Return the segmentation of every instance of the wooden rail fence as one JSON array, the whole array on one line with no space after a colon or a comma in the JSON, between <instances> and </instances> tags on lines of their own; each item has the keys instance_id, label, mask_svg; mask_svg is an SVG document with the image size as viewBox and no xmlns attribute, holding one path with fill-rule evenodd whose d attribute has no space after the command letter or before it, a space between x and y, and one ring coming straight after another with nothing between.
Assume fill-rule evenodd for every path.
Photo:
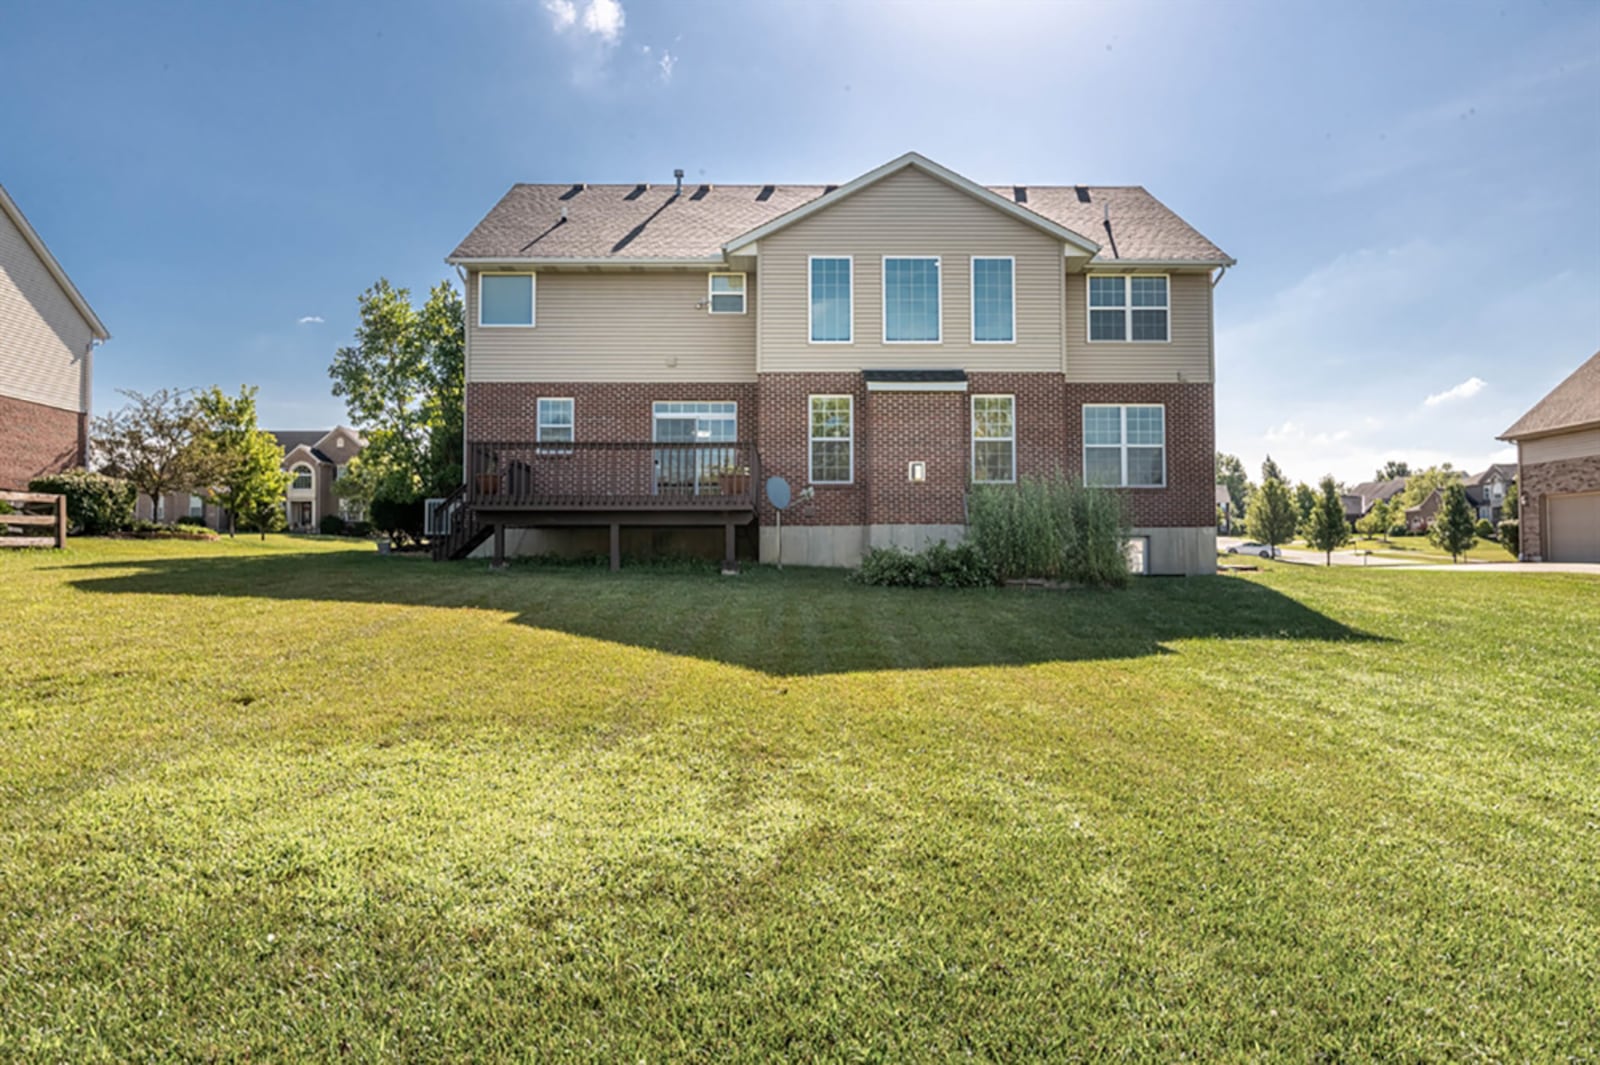
<instances>
[{"instance_id":1,"label":"wooden rail fence","mask_svg":"<svg viewBox=\"0 0 1600 1065\"><path fill-rule=\"evenodd\" d=\"M0 548L24 548L39 547L60 549L65 546L67 530L66 496L52 494L0 491L0 502L8 505L10 512L0 514ZM42 528L50 530L48 535L29 535Z\"/></svg>"}]
</instances>

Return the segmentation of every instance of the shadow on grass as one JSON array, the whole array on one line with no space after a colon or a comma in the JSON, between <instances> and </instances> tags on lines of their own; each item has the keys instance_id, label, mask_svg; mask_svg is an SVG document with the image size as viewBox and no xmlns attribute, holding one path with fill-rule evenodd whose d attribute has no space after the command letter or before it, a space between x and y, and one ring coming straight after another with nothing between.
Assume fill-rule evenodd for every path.
<instances>
[{"instance_id":1,"label":"shadow on grass","mask_svg":"<svg viewBox=\"0 0 1600 1065\"><path fill-rule=\"evenodd\" d=\"M494 574L480 561L444 564L342 552L263 556L182 558L66 565L67 583L84 592L105 595L243 597L324 603L377 604L506 612L520 625L784 675L822 674L869 670L930 669L1140 657L1173 652L1178 640L1285 639L1330 642L1389 642L1345 625L1272 588L1237 578L1150 579L1122 591L1024 592L1012 589L949 591L868 588L849 584L839 570L753 568L738 577L722 578L713 571L661 571L643 567L612 574L598 569L523 565Z\"/></svg>"}]
</instances>

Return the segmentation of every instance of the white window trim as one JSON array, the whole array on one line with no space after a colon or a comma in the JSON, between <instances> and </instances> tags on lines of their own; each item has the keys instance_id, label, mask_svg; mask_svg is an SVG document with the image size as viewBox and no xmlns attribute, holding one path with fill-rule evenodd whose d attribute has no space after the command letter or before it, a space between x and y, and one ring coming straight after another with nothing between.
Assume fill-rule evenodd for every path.
<instances>
[{"instance_id":1,"label":"white window trim","mask_svg":"<svg viewBox=\"0 0 1600 1065\"><path fill-rule=\"evenodd\" d=\"M883 255L880 272L880 297L882 316L882 342L887 345L942 345L942 322L943 310L942 287L943 272L942 267L942 257L935 255ZM937 312L936 317L937 337L932 340L890 340L887 335L887 263L892 260L921 260L934 262L935 266Z\"/></svg>"},{"instance_id":2,"label":"white window trim","mask_svg":"<svg viewBox=\"0 0 1600 1065\"><path fill-rule=\"evenodd\" d=\"M975 394L970 397L969 413L970 461L970 479L973 484L1014 484L1017 480L1017 450L1016 445L1017 423L1017 409L1015 394ZM1011 413L1011 434L1008 438L992 437L980 438L986 442L995 442L1004 441L1010 444L1011 460L1011 478L992 480L979 480L976 475L978 470L976 458L979 439L976 431L978 423L976 411L977 404L979 399L1005 399L1010 401Z\"/></svg>"},{"instance_id":3,"label":"white window trim","mask_svg":"<svg viewBox=\"0 0 1600 1065\"><path fill-rule=\"evenodd\" d=\"M671 444L654 440L657 420L661 418L672 419L697 419L703 416L697 413L659 413L657 407L662 404L677 403L713 403L731 407L735 427L734 431L735 441L711 441L710 444L725 444L729 446L740 441L740 436L737 401L729 400L652 400L651 405L651 443ZM727 416L707 414L703 417L719 419Z\"/></svg>"},{"instance_id":4,"label":"white window trim","mask_svg":"<svg viewBox=\"0 0 1600 1065\"><path fill-rule=\"evenodd\" d=\"M726 271L716 271L707 274L707 314L733 316L746 315L748 307L748 280L746 272ZM718 277L737 277L741 279L741 287L738 293L741 302L739 311L721 311L714 309L714 295L730 296L735 294L730 292L716 293L713 288L714 279Z\"/></svg>"},{"instance_id":5,"label":"white window trim","mask_svg":"<svg viewBox=\"0 0 1600 1065\"><path fill-rule=\"evenodd\" d=\"M1083 413L1093 408L1118 410L1120 423L1119 445L1121 470L1119 484L1102 486L1138 490L1165 490L1168 486L1168 448L1166 442L1166 405L1159 403L1092 403L1083 405L1080 414L1080 431L1083 439L1080 459L1083 481L1088 484L1087 461L1087 452L1090 446L1108 448L1113 445L1090 445L1087 440L1087 429ZM1161 483L1153 485L1144 484L1134 485L1128 483L1128 451L1127 410L1139 407L1159 407L1163 413L1162 425L1163 431L1161 447L1162 457ZM1141 447L1149 447L1154 445L1131 445Z\"/></svg>"},{"instance_id":6,"label":"white window trim","mask_svg":"<svg viewBox=\"0 0 1600 1065\"><path fill-rule=\"evenodd\" d=\"M304 462L297 462L290 470L292 479L288 491L298 491L302 492L315 491L315 470L308 464ZM308 485L301 487L294 484L302 470L306 473L310 481Z\"/></svg>"},{"instance_id":7,"label":"white window trim","mask_svg":"<svg viewBox=\"0 0 1600 1065\"><path fill-rule=\"evenodd\" d=\"M1108 272L1085 273L1084 289L1085 309L1085 343L1104 344L1136 343L1141 344L1171 344L1173 332L1172 286L1170 274L1144 273L1116 274ZM1124 302L1121 308L1124 314L1124 338L1120 340L1097 340L1092 338L1092 313L1097 310L1102 312L1120 309L1113 307L1094 307L1091 302L1090 278L1097 277L1122 277L1128 281L1124 289ZM1136 310L1165 310L1167 315L1166 339L1160 341L1148 340L1133 340L1132 335L1132 312ZM1132 307L1132 281L1134 277L1145 278L1157 277L1165 279L1167 301L1164 307Z\"/></svg>"},{"instance_id":8,"label":"white window trim","mask_svg":"<svg viewBox=\"0 0 1600 1065\"><path fill-rule=\"evenodd\" d=\"M853 345L854 327L854 285L856 274L853 255L834 255L821 254L807 256L807 329L808 343L816 345ZM818 260L845 260L849 265L849 313L848 317L849 335L846 340L818 340L814 338L812 317L813 299L813 263Z\"/></svg>"},{"instance_id":9,"label":"white window trim","mask_svg":"<svg viewBox=\"0 0 1600 1065\"><path fill-rule=\"evenodd\" d=\"M1016 261L1014 256L998 255L979 255L970 257L969 276L969 309L971 342L975 344L998 345L1013 344L1017 343L1017 296ZM1010 327L1011 337L1007 340L979 340L976 335L976 264L980 261L1006 261L1010 263L1011 279L1011 318Z\"/></svg>"},{"instance_id":10,"label":"white window trim","mask_svg":"<svg viewBox=\"0 0 1600 1065\"><path fill-rule=\"evenodd\" d=\"M854 432L855 424L853 395L845 394L810 394L807 400L807 441L808 463L808 483L824 485L848 485L854 483ZM842 440L849 444L849 479L841 481L820 481L814 477L814 444L818 441L838 442ZM849 413L849 435L843 438L837 437L817 437L813 435L813 402L819 399L833 400L842 399L847 401Z\"/></svg>"},{"instance_id":11,"label":"white window trim","mask_svg":"<svg viewBox=\"0 0 1600 1065\"><path fill-rule=\"evenodd\" d=\"M550 428L565 428L571 430L572 436L570 440L551 441L551 443L570 444L575 443L576 435L575 399L571 397L537 396L535 403L536 429L536 443L544 442L544 433L546 426L542 418L542 403L547 402L562 402L568 404L571 411L572 419L570 425L560 426L550 423ZM540 448L538 454L571 454L573 450L570 446L566 448Z\"/></svg>"},{"instance_id":12,"label":"white window trim","mask_svg":"<svg viewBox=\"0 0 1600 1065\"><path fill-rule=\"evenodd\" d=\"M478 274L477 322L478 328L494 329L501 328L532 328L536 327L537 311L537 275L532 272L510 272L494 271ZM513 323L492 324L483 322L483 298L482 285L485 277L525 277L529 278L530 296L530 322L521 324Z\"/></svg>"}]
</instances>

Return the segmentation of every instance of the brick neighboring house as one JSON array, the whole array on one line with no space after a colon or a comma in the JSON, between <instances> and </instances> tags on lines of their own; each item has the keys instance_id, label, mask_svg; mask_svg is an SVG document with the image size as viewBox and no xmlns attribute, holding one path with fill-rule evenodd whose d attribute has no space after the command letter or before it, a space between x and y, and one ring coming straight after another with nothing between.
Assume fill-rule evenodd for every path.
<instances>
[{"instance_id":1,"label":"brick neighboring house","mask_svg":"<svg viewBox=\"0 0 1600 1065\"><path fill-rule=\"evenodd\" d=\"M1600 562L1600 352L1595 353L1498 438L1518 445L1520 557L1522 561L1567 561Z\"/></svg>"},{"instance_id":2,"label":"brick neighboring house","mask_svg":"<svg viewBox=\"0 0 1600 1065\"><path fill-rule=\"evenodd\" d=\"M777 512L760 485L780 474L799 496L782 517L782 562L850 566L875 544L919 545L962 536L970 486L1059 470L1123 488L1146 570L1160 574L1215 571L1213 285L1233 260L1141 187L979 185L913 152L842 185L553 185L514 185L446 261L466 271L466 484L444 507L459 517L443 554L462 556L493 534L496 554L586 545L645 546L675 527L699 527L731 551L778 559Z\"/></svg>"},{"instance_id":3,"label":"brick neighboring house","mask_svg":"<svg viewBox=\"0 0 1600 1065\"><path fill-rule=\"evenodd\" d=\"M85 465L88 449L88 421L91 408L93 348L110 337L107 330L7 192L0 185L0 489L24 489L31 478Z\"/></svg>"},{"instance_id":4,"label":"brick neighboring house","mask_svg":"<svg viewBox=\"0 0 1600 1065\"><path fill-rule=\"evenodd\" d=\"M353 521L363 517L335 495L333 488L348 462L364 449L365 441L352 429L341 425L329 430L267 430L286 451L282 469L294 475L287 492L285 515L291 532L317 532L323 515L334 513ZM199 520L212 529L223 530L228 527L225 508L206 501L201 495L175 492L164 495L159 514L153 514L149 496L141 495L137 501L136 514L142 520L176 521L185 517Z\"/></svg>"}]
</instances>

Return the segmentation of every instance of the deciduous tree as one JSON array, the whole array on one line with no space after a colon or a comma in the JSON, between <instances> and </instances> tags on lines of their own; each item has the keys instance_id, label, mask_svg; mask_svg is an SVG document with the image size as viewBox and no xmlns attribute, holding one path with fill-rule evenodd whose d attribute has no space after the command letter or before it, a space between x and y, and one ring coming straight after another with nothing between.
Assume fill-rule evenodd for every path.
<instances>
[{"instance_id":1,"label":"deciduous tree","mask_svg":"<svg viewBox=\"0 0 1600 1065\"><path fill-rule=\"evenodd\" d=\"M201 424L193 394L184 390L162 389L148 394L130 390L119 391L129 401L122 407L94 420L91 440L102 472L124 479L153 500L152 516L156 516L162 499L167 493L189 491L207 484L212 472L209 453L196 445Z\"/></svg>"},{"instance_id":2,"label":"deciduous tree","mask_svg":"<svg viewBox=\"0 0 1600 1065\"><path fill-rule=\"evenodd\" d=\"M1238 457L1227 453L1217 452L1215 457L1216 469L1216 483L1227 488L1232 507L1232 515L1236 521L1244 514L1247 499L1253 488L1248 479L1244 466Z\"/></svg>"},{"instance_id":3,"label":"deciduous tree","mask_svg":"<svg viewBox=\"0 0 1600 1065\"><path fill-rule=\"evenodd\" d=\"M1268 453L1265 457L1261 470L1261 477L1263 485L1270 480L1275 480L1286 483L1286 479L1276 463Z\"/></svg>"},{"instance_id":4,"label":"deciduous tree","mask_svg":"<svg viewBox=\"0 0 1600 1065\"><path fill-rule=\"evenodd\" d=\"M1251 498L1246 517L1246 531L1251 538L1272 548L1291 539L1294 535L1298 521L1298 514L1288 491L1281 480L1273 479L1264 482Z\"/></svg>"},{"instance_id":5,"label":"deciduous tree","mask_svg":"<svg viewBox=\"0 0 1600 1065\"><path fill-rule=\"evenodd\" d=\"M1331 552L1350 541L1350 532L1338 486L1331 476L1325 476L1320 483L1320 492L1317 496L1307 526L1307 541L1313 548L1325 551L1326 564L1331 566Z\"/></svg>"},{"instance_id":6,"label":"deciduous tree","mask_svg":"<svg viewBox=\"0 0 1600 1065\"><path fill-rule=\"evenodd\" d=\"M1411 476L1408 462L1393 460L1388 460L1383 467L1375 471L1374 480L1385 481Z\"/></svg>"},{"instance_id":7,"label":"deciduous tree","mask_svg":"<svg viewBox=\"0 0 1600 1065\"><path fill-rule=\"evenodd\" d=\"M229 534L235 535L239 518L260 530L263 540L271 522L269 513L283 506L290 475L281 469L285 452L274 437L257 426L256 387L244 386L237 397L231 397L215 386L197 397L196 404L201 426L198 438L199 445L207 454L212 477L208 494L229 513Z\"/></svg>"},{"instance_id":8,"label":"deciduous tree","mask_svg":"<svg viewBox=\"0 0 1600 1065\"><path fill-rule=\"evenodd\" d=\"M1440 510L1429 529L1428 536L1431 543L1450 554L1453 561L1459 561L1459 557L1471 549L1477 542L1475 518L1465 495L1464 487L1457 481L1445 486Z\"/></svg>"}]
</instances>

